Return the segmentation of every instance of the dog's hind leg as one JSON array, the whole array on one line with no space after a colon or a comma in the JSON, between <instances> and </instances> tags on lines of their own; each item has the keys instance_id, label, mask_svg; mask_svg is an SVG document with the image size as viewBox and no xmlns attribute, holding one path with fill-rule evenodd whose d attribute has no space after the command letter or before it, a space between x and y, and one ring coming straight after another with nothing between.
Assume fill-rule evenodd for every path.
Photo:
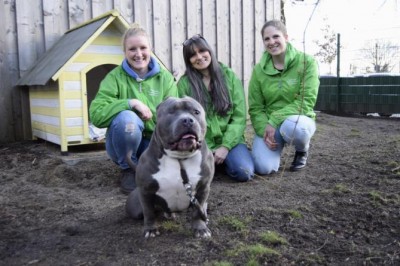
<instances>
[{"instance_id":1,"label":"dog's hind leg","mask_svg":"<svg viewBox=\"0 0 400 266\"><path fill-rule=\"evenodd\" d=\"M134 189L129 195L126 202L126 212L131 218L138 219L143 219L143 210L140 201L139 197L139 193L138 189Z\"/></svg>"}]
</instances>

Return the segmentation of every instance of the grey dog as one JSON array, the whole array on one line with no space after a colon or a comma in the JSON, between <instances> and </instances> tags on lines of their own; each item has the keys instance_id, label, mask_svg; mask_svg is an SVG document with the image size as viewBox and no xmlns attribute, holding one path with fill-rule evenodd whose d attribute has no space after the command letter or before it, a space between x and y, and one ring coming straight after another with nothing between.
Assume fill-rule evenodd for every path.
<instances>
[{"instance_id":1,"label":"grey dog","mask_svg":"<svg viewBox=\"0 0 400 266\"><path fill-rule=\"evenodd\" d=\"M169 97L157 107L157 122L155 130L151 138L149 146L141 156L136 169L136 181L137 187L128 197L126 204L126 210L129 215L136 219L144 218L144 234L146 238L160 235L156 222L156 210L158 206L168 216L172 216L176 212L185 210L193 205L192 222L192 228L196 237L211 237L211 232L207 226L207 202L215 169L213 155L207 146L205 136L207 127L204 108L191 97L177 98Z\"/></svg>"}]
</instances>

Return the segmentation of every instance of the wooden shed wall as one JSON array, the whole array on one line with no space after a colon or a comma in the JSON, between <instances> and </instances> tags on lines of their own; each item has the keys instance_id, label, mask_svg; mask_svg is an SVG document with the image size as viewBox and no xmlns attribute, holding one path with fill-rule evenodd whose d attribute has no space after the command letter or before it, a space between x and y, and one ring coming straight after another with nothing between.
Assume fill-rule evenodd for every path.
<instances>
[{"instance_id":1,"label":"wooden shed wall","mask_svg":"<svg viewBox=\"0 0 400 266\"><path fill-rule=\"evenodd\" d=\"M154 51L169 69L176 72L180 75L184 73L184 64L182 56L182 42L189 37L197 33L202 34L214 49L219 60L232 67L241 79L246 89L253 65L258 61L263 51L261 39L259 32L262 25L266 20L280 17L280 0L10 0L0 2L0 16L3 22L0 31L0 143L31 138L31 127L28 94L27 88L15 87L16 83L21 76L29 70L40 56L47 50L68 30L76 26L113 9L117 9L129 23L137 22L148 31L151 37Z\"/></svg>"}]
</instances>

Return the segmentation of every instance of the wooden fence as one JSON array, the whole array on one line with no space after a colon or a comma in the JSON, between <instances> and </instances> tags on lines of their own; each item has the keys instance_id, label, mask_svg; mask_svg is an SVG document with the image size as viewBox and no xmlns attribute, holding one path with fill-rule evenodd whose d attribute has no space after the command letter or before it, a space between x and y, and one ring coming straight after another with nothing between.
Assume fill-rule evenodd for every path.
<instances>
[{"instance_id":1,"label":"wooden fence","mask_svg":"<svg viewBox=\"0 0 400 266\"><path fill-rule=\"evenodd\" d=\"M129 23L136 22L146 29L151 37L154 51L169 69L181 75L184 71L184 66L181 43L190 36L199 33L203 35L214 49L219 60L232 67L241 79L246 89L254 65L260 58L263 51L260 29L265 21L274 18L280 18L281 5L279 0L9 0L0 2L0 16L2 23L0 34L0 143L31 138L30 109L27 89L23 87L15 87L17 82L35 63L39 57L43 54L68 30L78 25L113 9L118 10Z\"/></svg>"},{"instance_id":2,"label":"wooden fence","mask_svg":"<svg viewBox=\"0 0 400 266\"><path fill-rule=\"evenodd\" d=\"M387 116L396 113L396 114L400 113L400 76L381 76L379 77L352 77L336 78L332 77L320 79L320 87L316 106L316 110L340 113L359 113L363 114L372 113L378 113L383 116Z\"/></svg>"}]
</instances>

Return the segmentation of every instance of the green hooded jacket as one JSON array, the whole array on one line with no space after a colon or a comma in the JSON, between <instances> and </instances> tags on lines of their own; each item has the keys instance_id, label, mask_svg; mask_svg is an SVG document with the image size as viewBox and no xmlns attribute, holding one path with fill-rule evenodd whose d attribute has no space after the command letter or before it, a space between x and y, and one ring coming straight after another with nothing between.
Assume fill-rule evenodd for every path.
<instances>
[{"instance_id":1,"label":"green hooded jacket","mask_svg":"<svg viewBox=\"0 0 400 266\"><path fill-rule=\"evenodd\" d=\"M301 114L309 117L315 119L315 113L313 109L316 103L319 85L319 76L318 65L314 58L297 50L288 42L286 50L284 67L283 71L278 71L274 67L271 55L265 51L259 63L255 65L249 84L248 101L250 118L255 131L258 136L263 137L267 123L276 128L289 116Z\"/></svg>"},{"instance_id":2,"label":"green hooded jacket","mask_svg":"<svg viewBox=\"0 0 400 266\"><path fill-rule=\"evenodd\" d=\"M115 116L122 111L131 109L128 103L128 99L138 99L150 108L153 114L152 119L144 121L145 127L143 135L149 139L154 130L156 122L156 107L169 96L178 97L176 83L172 74L162 67L153 75L139 82L130 75L123 69L123 65L120 65L107 74L107 75L102 81L98 92L95 98L90 105L89 113L91 121L96 127L103 128L108 127Z\"/></svg>"},{"instance_id":3,"label":"green hooded jacket","mask_svg":"<svg viewBox=\"0 0 400 266\"><path fill-rule=\"evenodd\" d=\"M246 102L243 87L241 82L232 70L220 62L220 65L224 74L230 97L233 106L226 116L220 116L210 107L206 112L207 129L206 136L206 141L209 148L213 151L222 146L231 149L240 143L244 143L244 131L246 127ZM192 96L189 80L187 76L183 75L178 82L178 92L180 97L187 96ZM204 86L204 91L210 98L210 94Z\"/></svg>"}]
</instances>

